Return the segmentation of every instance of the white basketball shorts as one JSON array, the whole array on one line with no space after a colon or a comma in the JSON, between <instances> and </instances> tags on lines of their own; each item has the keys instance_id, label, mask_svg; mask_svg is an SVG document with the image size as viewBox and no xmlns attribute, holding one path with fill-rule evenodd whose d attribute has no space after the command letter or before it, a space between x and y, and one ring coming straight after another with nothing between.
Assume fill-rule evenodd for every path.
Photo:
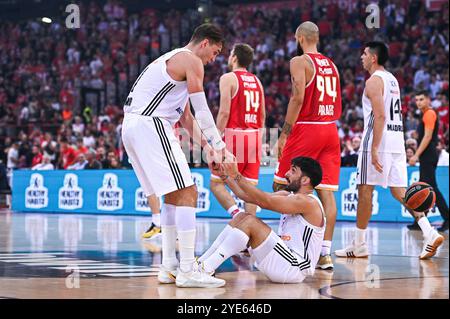
<instances>
[{"instance_id":1,"label":"white basketball shorts","mask_svg":"<svg viewBox=\"0 0 450 319\"><path fill-rule=\"evenodd\" d=\"M359 153L357 167L357 184L378 185L385 188L390 187L407 187L407 173L406 154L396 153L379 153L379 159L383 168L383 173L378 172L372 164L371 152L363 151Z\"/></svg>"},{"instance_id":2,"label":"white basketball shorts","mask_svg":"<svg viewBox=\"0 0 450 319\"><path fill-rule=\"evenodd\" d=\"M280 283L301 283L307 275L302 271L308 271L310 262L305 260L300 256L294 252L290 250L280 237L272 231L263 243L254 249L249 248L249 253L256 258L256 267L273 282Z\"/></svg>"},{"instance_id":3,"label":"white basketball shorts","mask_svg":"<svg viewBox=\"0 0 450 319\"><path fill-rule=\"evenodd\" d=\"M136 175L142 188L147 196L154 194L159 197L177 190L185 188L194 185L186 157L181 148L179 141L175 135L172 127L169 122L161 118L144 116L130 113L125 113L122 128L122 138L124 146Z\"/></svg>"}]
</instances>

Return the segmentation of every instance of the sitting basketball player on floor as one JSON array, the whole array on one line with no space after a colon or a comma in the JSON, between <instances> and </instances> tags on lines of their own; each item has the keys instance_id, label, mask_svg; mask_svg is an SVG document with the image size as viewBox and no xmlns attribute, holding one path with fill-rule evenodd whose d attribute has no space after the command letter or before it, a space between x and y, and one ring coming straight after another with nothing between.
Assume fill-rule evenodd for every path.
<instances>
[{"instance_id":1,"label":"sitting basketball player on floor","mask_svg":"<svg viewBox=\"0 0 450 319\"><path fill-rule=\"evenodd\" d=\"M240 175L235 158L230 154L224 163L212 170L213 174L220 177L230 188L234 194L246 202L255 204L263 208L281 213L279 236L266 224L254 215L244 212L236 214L230 222L219 235L212 245L198 261L198 266L203 272L212 273L227 259L248 247L249 253L255 257L258 269L268 277L271 281L279 283L295 283L302 282L306 276L312 276L319 258L325 229L326 221L322 205L319 199L313 195L314 187L318 185L322 178L322 171L319 163L311 158L299 157L292 159L290 169L286 174L286 178L289 184L286 190L273 193L267 193L260 190Z\"/></svg>"}]
</instances>

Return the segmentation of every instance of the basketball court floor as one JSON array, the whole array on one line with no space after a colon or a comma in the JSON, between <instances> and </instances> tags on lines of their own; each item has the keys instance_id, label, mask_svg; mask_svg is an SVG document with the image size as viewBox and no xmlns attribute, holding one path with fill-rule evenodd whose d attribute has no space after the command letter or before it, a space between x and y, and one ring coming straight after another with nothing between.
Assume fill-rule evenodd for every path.
<instances>
[{"instance_id":1,"label":"basketball court floor","mask_svg":"<svg viewBox=\"0 0 450 319\"><path fill-rule=\"evenodd\" d=\"M156 276L161 260L161 238L143 241L140 236L150 223L150 218L131 216L113 216L57 214L19 213L3 210L0 214L0 298L33 298L57 299L90 298L216 299L270 299L401 298L449 298L449 256L448 233L445 233L445 242L432 260L420 261L418 257L422 247L421 231L408 231L405 224L383 223L371 223L369 234L369 245L372 255L367 259L339 259L334 257L335 271L316 271L315 275L298 284L273 284L254 267L251 259L243 255L230 258L219 268L216 276L227 281L226 287L213 289L179 288L172 284L166 285L158 284ZM209 246L223 228L227 220L198 218L196 255L201 255ZM332 250L348 244L351 240L354 223L337 222ZM268 224L276 230L279 223L275 220L267 220Z\"/></svg>"}]
</instances>

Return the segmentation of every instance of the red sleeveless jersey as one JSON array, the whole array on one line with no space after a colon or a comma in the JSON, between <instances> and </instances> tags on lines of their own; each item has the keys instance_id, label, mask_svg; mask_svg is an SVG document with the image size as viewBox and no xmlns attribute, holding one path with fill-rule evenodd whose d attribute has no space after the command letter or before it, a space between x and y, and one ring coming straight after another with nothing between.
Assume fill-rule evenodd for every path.
<instances>
[{"instance_id":1,"label":"red sleeveless jersey","mask_svg":"<svg viewBox=\"0 0 450 319\"><path fill-rule=\"evenodd\" d=\"M240 71L233 71L238 81L238 86L237 91L231 100L230 115L226 128L235 128L248 129L246 128L257 129L263 127L262 118L262 112L263 90L255 75L247 71Z\"/></svg>"},{"instance_id":2,"label":"red sleeveless jersey","mask_svg":"<svg viewBox=\"0 0 450 319\"><path fill-rule=\"evenodd\" d=\"M312 61L314 68L314 73L313 77L307 85L305 91L303 105L296 122L329 122L334 121L340 118L342 109L341 102L341 91L338 71L331 59L319 53L305 53Z\"/></svg>"}]
</instances>

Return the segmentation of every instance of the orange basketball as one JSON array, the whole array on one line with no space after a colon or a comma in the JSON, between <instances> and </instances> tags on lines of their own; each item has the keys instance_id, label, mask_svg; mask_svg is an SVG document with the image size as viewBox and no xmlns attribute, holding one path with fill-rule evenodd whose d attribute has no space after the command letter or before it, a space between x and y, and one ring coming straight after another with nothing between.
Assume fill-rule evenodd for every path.
<instances>
[{"instance_id":1,"label":"orange basketball","mask_svg":"<svg viewBox=\"0 0 450 319\"><path fill-rule=\"evenodd\" d=\"M427 211L433 207L436 199L436 195L433 188L428 184L421 181L414 183L407 188L405 196L404 201L405 206L417 212L423 212Z\"/></svg>"}]
</instances>

